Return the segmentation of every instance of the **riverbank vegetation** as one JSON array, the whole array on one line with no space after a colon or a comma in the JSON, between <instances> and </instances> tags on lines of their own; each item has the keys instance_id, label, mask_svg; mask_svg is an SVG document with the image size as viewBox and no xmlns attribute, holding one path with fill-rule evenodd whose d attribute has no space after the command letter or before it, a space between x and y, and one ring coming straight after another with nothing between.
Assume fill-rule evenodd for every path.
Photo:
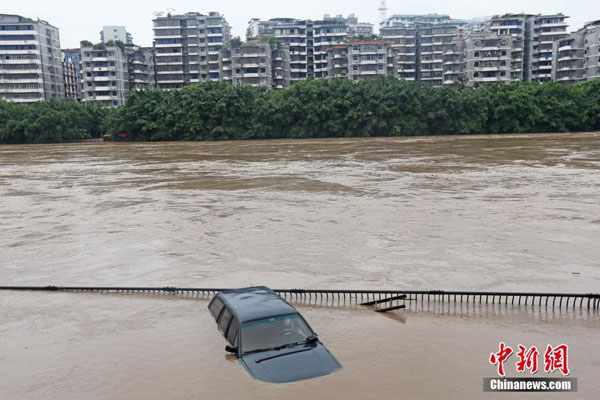
<instances>
[{"instance_id":1,"label":"riverbank vegetation","mask_svg":"<svg viewBox=\"0 0 600 400\"><path fill-rule=\"evenodd\" d=\"M32 143L50 143L76 141L100 136L108 120L108 115L116 111L105 109L97 105L83 105L75 102L71 102L54 100L26 105L11 103L0 100L0 143L9 144Z\"/></svg>"},{"instance_id":2,"label":"riverbank vegetation","mask_svg":"<svg viewBox=\"0 0 600 400\"><path fill-rule=\"evenodd\" d=\"M345 80L309 80L298 82L288 89L268 92L263 89L244 86L233 87L224 82L212 82L192 85L176 91L148 91L130 92L126 104L113 111L64 102L50 102L24 106L0 102L0 141L6 143L65 141L98 136L105 131L116 137L118 133L127 132L127 140L141 141L208 140L341 137L557 132L600 130L600 80L570 86L553 83L524 83L490 85L483 88L434 88L427 85L388 78L382 78L355 83Z\"/></svg>"}]
</instances>

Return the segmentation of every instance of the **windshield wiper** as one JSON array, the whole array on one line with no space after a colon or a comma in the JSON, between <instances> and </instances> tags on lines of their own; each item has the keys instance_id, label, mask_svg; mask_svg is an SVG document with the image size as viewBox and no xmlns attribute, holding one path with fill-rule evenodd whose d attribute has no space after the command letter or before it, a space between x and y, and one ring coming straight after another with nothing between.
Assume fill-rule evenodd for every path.
<instances>
[{"instance_id":1,"label":"windshield wiper","mask_svg":"<svg viewBox=\"0 0 600 400\"><path fill-rule=\"evenodd\" d=\"M279 346L272 348L272 350L279 350L284 348L291 347L296 345L308 343L312 343L318 340L318 338L316 334L312 334L309 336L304 340L297 342L287 344Z\"/></svg>"},{"instance_id":2,"label":"windshield wiper","mask_svg":"<svg viewBox=\"0 0 600 400\"><path fill-rule=\"evenodd\" d=\"M305 340L273 347L258 349L246 352L243 354L250 354L260 352L279 350L297 345L307 343L313 343L317 341L318 341L318 337L316 334L312 334L305 339Z\"/></svg>"}]
</instances>

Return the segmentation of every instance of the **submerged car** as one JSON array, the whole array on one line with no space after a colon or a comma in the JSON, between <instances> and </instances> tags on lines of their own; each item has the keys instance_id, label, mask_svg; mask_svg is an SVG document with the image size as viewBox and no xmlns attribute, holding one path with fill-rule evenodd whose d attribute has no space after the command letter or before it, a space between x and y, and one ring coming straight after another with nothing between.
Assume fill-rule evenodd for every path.
<instances>
[{"instance_id":1,"label":"submerged car","mask_svg":"<svg viewBox=\"0 0 600 400\"><path fill-rule=\"evenodd\" d=\"M219 330L227 340L226 351L235 354L247 371L256 379L272 383L283 383L313 378L330 374L343 367L322 343L306 321L295 308L268 287L251 287L220 292L213 298L208 307L216 321Z\"/></svg>"}]
</instances>

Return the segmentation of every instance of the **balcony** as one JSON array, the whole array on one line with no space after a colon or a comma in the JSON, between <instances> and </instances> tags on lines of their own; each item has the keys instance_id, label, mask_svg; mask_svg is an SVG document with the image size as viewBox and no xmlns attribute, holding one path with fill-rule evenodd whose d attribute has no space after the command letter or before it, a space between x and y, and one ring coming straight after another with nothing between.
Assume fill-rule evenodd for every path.
<instances>
[{"instance_id":1,"label":"balcony","mask_svg":"<svg viewBox=\"0 0 600 400\"><path fill-rule=\"evenodd\" d=\"M182 46L182 44L180 43L173 43L169 44L155 44L154 47L157 48L172 48L170 47L181 48Z\"/></svg>"},{"instance_id":2,"label":"balcony","mask_svg":"<svg viewBox=\"0 0 600 400\"><path fill-rule=\"evenodd\" d=\"M565 31L554 31L550 32L540 32L540 36L558 35L566 36L567 34L567 32Z\"/></svg>"},{"instance_id":3,"label":"balcony","mask_svg":"<svg viewBox=\"0 0 600 400\"><path fill-rule=\"evenodd\" d=\"M265 76L265 74L257 73L243 73L239 74L235 74L243 78L260 78L261 76Z\"/></svg>"},{"instance_id":4,"label":"balcony","mask_svg":"<svg viewBox=\"0 0 600 400\"><path fill-rule=\"evenodd\" d=\"M523 27L520 25L492 25L490 28L490 29L495 30L505 30L516 29L520 29Z\"/></svg>"},{"instance_id":5,"label":"balcony","mask_svg":"<svg viewBox=\"0 0 600 400\"><path fill-rule=\"evenodd\" d=\"M157 80L159 84L169 84L173 83L175 84L180 83L184 83L183 79L171 80L160 80L157 76Z\"/></svg>"},{"instance_id":6,"label":"balcony","mask_svg":"<svg viewBox=\"0 0 600 400\"><path fill-rule=\"evenodd\" d=\"M39 44L38 40L2 40L0 43L3 45L39 45ZM2 31L3 35L6 31Z\"/></svg>"},{"instance_id":7,"label":"balcony","mask_svg":"<svg viewBox=\"0 0 600 400\"><path fill-rule=\"evenodd\" d=\"M575 71L581 69L574 65L570 65L572 66L564 66L557 69L557 71L561 72L564 71Z\"/></svg>"},{"instance_id":8,"label":"balcony","mask_svg":"<svg viewBox=\"0 0 600 400\"><path fill-rule=\"evenodd\" d=\"M92 76L92 81L99 82L106 82L111 80L111 77L107 76L94 76L93 78Z\"/></svg>"},{"instance_id":9,"label":"balcony","mask_svg":"<svg viewBox=\"0 0 600 400\"><path fill-rule=\"evenodd\" d=\"M562 57L561 57L557 59L558 62L574 60L579 60L583 59L583 57L579 57L571 55L566 56Z\"/></svg>"},{"instance_id":10,"label":"balcony","mask_svg":"<svg viewBox=\"0 0 600 400\"><path fill-rule=\"evenodd\" d=\"M496 77L488 77L474 78L474 80L478 80L484 82L501 82L506 81L509 79L506 77L502 77L498 76Z\"/></svg>"},{"instance_id":11,"label":"balcony","mask_svg":"<svg viewBox=\"0 0 600 400\"><path fill-rule=\"evenodd\" d=\"M559 22L557 23L544 23L540 24L540 27L566 27L569 25L565 22Z\"/></svg>"}]
</instances>

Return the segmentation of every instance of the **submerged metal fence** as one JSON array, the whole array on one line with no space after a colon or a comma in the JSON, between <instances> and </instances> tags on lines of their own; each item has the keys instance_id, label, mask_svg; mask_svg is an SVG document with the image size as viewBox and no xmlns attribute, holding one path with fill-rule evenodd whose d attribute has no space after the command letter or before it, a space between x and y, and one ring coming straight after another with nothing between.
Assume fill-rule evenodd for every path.
<instances>
[{"instance_id":1,"label":"submerged metal fence","mask_svg":"<svg viewBox=\"0 0 600 400\"><path fill-rule=\"evenodd\" d=\"M387 302L391 305L404 306L410 307L413 302L422 304L437 303L496 304L500 305L525 306L532 306L544 308L600 310L600 294L564 293L514 292L471 291L413 290L339 290L317 289L272 289L277 293L290 301L311 304L358 305L371 302L375 305ZM90 287L68 286L0 286L0 290L25 291L46 291L134 293L158 294L160 293L209 298L217 293L229 289L221 288L190 288L168 287Z\"/></svg>"}]
</instances>

